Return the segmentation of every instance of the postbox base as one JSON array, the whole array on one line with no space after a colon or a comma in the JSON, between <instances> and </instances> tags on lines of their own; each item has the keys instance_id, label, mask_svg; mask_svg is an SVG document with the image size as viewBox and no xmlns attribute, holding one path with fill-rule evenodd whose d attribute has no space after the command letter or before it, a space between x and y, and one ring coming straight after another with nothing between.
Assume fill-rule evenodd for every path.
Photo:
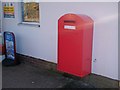
<instances>
[{"instance_id":1,"label":"postbox base","mask_svg":"<svg viewBox=\"0 0 120 90\"><path fill-rule=\"evenodd\" d=\"M57 68L58 71L64 73L66 75L71 75L82 78L87 76L91 74L90 72L84 73L83 72L79 73L74 73L67 71L66 71L62 69Z\"/></svg>"}]
</instances>

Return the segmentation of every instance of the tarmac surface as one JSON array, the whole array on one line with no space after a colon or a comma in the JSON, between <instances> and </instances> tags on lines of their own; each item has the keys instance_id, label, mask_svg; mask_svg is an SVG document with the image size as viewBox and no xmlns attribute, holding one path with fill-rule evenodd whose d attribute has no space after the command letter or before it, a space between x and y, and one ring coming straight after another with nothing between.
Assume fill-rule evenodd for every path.
<instances>
[{"instance_id":1,"label":"tarmac surface","mask_svg":"<svg viewBox=\"0 0 120 90\"><path fill-rule=\"evenodd\" d=\"M51 70L47 70L41 67L42 68L38 68L32 65L24 63L19 64L21 65L13 66L5 67L4 65L2 68L2 86L3 90L6 88L94 88L95 86L89 84L81 80L72 78L70 77L65 76L57 72Z\"/></svg>"}]
</instances>

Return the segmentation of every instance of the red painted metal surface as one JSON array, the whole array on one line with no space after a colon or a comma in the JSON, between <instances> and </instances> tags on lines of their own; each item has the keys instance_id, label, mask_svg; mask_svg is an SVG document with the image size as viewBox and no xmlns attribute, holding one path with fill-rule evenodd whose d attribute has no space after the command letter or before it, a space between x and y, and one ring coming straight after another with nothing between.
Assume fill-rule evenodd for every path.
<instances>
[{"instance_id":1,"label":"red painted metal surface","mask_svg":"<svg viewBox=\"0 0 120 90\"><path fill-rule=\"evenodd\" d=\"M63 15L58 21L58 62L57 69L60 71L68 73L74 75L78 76L83 77L91 73L92 49L93 31L93 20L89 17L85 15L67 14Z\"/></svg>"}]
</instances>

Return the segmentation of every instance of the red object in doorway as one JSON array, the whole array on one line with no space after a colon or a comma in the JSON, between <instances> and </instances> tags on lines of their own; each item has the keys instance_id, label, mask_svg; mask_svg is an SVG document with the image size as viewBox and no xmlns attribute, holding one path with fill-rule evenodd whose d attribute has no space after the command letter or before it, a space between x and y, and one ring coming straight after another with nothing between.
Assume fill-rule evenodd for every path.
<instances>
[{"instance_id":1,"label":"red object in doorway","mask_svg":"<svg viewBox=\"0 0 120 90\"><path fill-rule=\"evenodd\" d=\"M4 45L0 44L0 55L4 55L5 54L5 50Z\"/></svg>"},{"instance_id":2,"label":"red object in doorway","mask_svg":"<svg viewBox=\"0 0 120 90\"><path fill-rule=\"evenodd\" d=\"M60 71L64 72L81 77L83 77L91 73L92 54L92 50L93 32L93 20L89 17L85 15L71 14L65 14L65 15L61 17L58 21L58 62L57 69Z\"/></svg>"}]
</instances>

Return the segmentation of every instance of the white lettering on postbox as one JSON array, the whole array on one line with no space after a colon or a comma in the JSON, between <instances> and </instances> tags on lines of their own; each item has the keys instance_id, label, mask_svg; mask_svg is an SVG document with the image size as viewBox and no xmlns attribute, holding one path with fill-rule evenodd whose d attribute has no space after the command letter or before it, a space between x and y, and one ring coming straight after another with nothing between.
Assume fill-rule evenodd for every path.
<instances>
[{"instance_id":1,"label":"white lettering on postbox","mask_svg":"<svg viewBox=\"0 0 120 90\"><path fill-rule=\"evenodd\" d=\"M64 29L66 29L75 30L76 28L76 26L64 25Z\"/></svg>"}]
</instances>

